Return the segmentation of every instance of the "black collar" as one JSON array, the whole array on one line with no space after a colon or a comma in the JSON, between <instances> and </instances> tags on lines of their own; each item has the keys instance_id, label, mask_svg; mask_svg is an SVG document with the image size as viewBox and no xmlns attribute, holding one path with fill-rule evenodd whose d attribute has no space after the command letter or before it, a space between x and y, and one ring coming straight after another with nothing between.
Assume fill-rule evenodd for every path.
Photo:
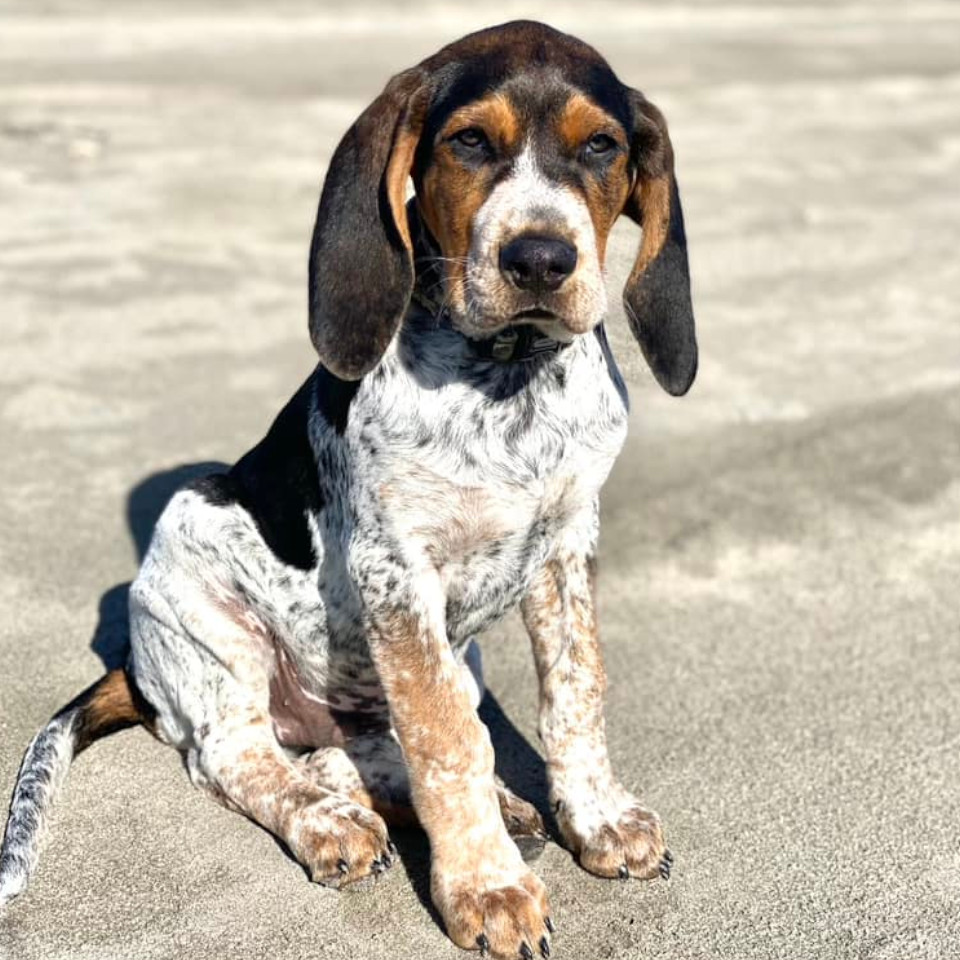
<instances>
[{"instance_id":1,"label":"black collar","mask_svg":"<svg viewBox=\"0 0 960 960\"><path fill-rule=\"evenodd\" d=\"M504 328L495 335L485 339L474 339L462 334L476 359L500 363L528 363L545 354L560 353L572 344L549 337L532 324L520 324ZM415 201L411 200L407 207L414 237L415 279L412 299L438 320L450 321L446 306L432 293L443 290L443 275L439 251L415 210Z\"/></svg>"},{"instance_id":2,"label":"black collar","mask_svg":"<svg viewBox=\"0 0 960 960\"><path fill-rule=\"evenodd\" d=\"M550 338L532 324L524 324L505 328L493 337L482 340L469 340L471 349L477 358L502 363L522 363L531 362L541 355L560 352L570 346L570 342L563 342Z\"/></svg>"}]
</instances>

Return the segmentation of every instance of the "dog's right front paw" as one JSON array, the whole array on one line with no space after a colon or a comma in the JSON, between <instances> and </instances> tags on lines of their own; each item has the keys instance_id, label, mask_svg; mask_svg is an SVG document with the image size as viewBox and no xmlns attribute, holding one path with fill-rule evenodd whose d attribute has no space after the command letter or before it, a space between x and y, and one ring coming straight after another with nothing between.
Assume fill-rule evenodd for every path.
<instances>
[{"instance_id":1,"label":"dog's right front paw","mask_svg":"<svg viewBox=\"0 0 960 960\"><path fill-rule=\"evenodd\" d=\"M434 864L432 885L434 902L444 921L448 935L459 946L499 960L532 960L536 954L547 960L550 956L550 936L554 931L544 884L522 862L506 871L481 866L476 872L452 877L444 874L442 866Z\"/></svg>"},{"instance_id":2,"label":"dog's right front paw","mask_svg":"<svg viewBox=\"0 0 960 960\"><path fill-rule=\"evenodd\" d=\"M396 849L389 840L386 824L379 815L353 802L340 798L334 803L328 798L299 809L286 838L287 844L299 862L305 867L313 881L325 886L341 887L371 875L378 875L390 867L396 855Z\"/></svg>"}]
</instances>

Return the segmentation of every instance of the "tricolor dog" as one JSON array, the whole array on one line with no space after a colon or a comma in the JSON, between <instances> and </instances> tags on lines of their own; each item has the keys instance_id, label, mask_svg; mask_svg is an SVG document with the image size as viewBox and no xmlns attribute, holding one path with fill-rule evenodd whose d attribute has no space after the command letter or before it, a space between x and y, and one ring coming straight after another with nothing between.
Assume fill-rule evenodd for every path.
<instances>
[{"instance_id":1,"label":"tricolor dog","mask_svg":"<svg viewBox=\"0 0 960 960\"><path fill-rule=\"evenodd\" d=\"M333 156L323 187L309 259L309 329L320 363L259 443L226 473L212 475L177 492L163 513L130 596L130 650L127 668L110 673L52 719L27 749L13 796L0 862L0 903L20 893L36 863L41 824L72 757L99 736L139 722L182 753L194 784L275 834L317 883L344 885L388 868L396 855L387 824L419 822L430 838L432 897L453 942L501 958L548 957L554 924L545 887L523 860L510 834L543 828L538 813L495 779L491 740L476 711L484 690L476 638L518 605L530 636L539 679L539 727L556 819L563 841L587 871L607 878L668 876L671 862L659 820L617 780L608 759L603 716L604 677L594 608L599 494L627 430L627 393L604 334L604 259L609 230L623 212L643 227L639 250L623 294L629 324L658 382L673 395L685 393L695 377L697 358L683 222L670 142L663 116L642 94L623 85L592 47L539 23L516 22L471 34L394 78L348 131Z\"/></svg>"}]
</instances>

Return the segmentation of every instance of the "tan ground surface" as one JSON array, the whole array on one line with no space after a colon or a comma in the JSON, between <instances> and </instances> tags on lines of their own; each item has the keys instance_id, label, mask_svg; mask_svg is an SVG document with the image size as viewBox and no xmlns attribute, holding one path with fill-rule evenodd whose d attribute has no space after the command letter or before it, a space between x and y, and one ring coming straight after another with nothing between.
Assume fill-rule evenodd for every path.
<instances>
[{"instance_id":1,"label":"tan ground surface","mask_svg":"<svg viewBox=\"0 0 960 960\"><path fill-rule=\"evenodd\" d=\"M510 6L488 14L409 2L371 10L302 4L22 2L0 11L0 786L8 790L26 742L52 711L98 675L122 645L125 590L156 513L188 463L232 460L257 438L314 360L305 333L305 259L320 177L336 138L389 74L475 25L531 11L585 37L664 108L673 128L688 222L702 347L701 380L683 402L661 396L613 316L617 352L632 378L635 418L630 442L606 493L600 601L611 677L608 727L620 771L664 816L678 864L671 884L612 884L587 877L553 844L536 863L556 902L558 958L946 960L960 955L960 607L960 6L951 2L717 3ZM313 887L264 833L192 791L176 757L138 730L101 743L75 765L34 885L0 920L0 955L11 960L211 958L455 958L424 902L425 848L416 836L400 837L404 863L374 888L339 894ZM493 699L486 707L508 780L542 802L542 771L533 752L535 684L524 639L513 622L484 644ZM636 235L625 225L612 251L611 287L623 280Z\"/></svg>"}]
</instances>

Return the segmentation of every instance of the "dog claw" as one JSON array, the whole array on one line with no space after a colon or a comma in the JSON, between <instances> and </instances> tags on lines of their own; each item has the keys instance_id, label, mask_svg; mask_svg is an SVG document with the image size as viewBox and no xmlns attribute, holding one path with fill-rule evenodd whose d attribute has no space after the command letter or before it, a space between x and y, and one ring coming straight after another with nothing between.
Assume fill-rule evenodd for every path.
<instances>
[{"instance_id":1,"label":"dog claw","mask_svg":"<svg viewBox=\"0 0 960 960\"><path fill-rule=\"evenodd\" d=\"M666 881L670 879L671 868L669 863L665 861L661 861L659 865L659 874L662 879Z\"/></svg>"},{"instance_id":2,"label":"dog claw","mask_svg":"<svg viewBox=\"0 0 960 960\"><path fill-rule=\"evenodd\" d=\"M556 927L550 916L545 918L545 925L548 931L548 932L552 934L556 932Z\"/></svg>"},{"instance_id":3,"label":"dog claw","mask_svg":"<svg viewBox=\"0 0 960 960\"><path fill-rule=\"evenodd\" d=\"M663 859L672 865L674 858L670 850L664 850Z\"/></svg>"},{"instance_id":4,"label":"dog claw","mask_svg":"<svg viewBox=\"0 0 960 960\"><path fill-rule=\"evenodd\" d=\"M387 850L390 856L393 857L397 856L398 852L396 845L392 841L388 841Z\"/></svg>"},{"instance_id":5,"label":"dog claw","mask_svg":"<svg viewBox=\"0 0 960 960\"><path fill-rule=\"evenodd\" d=\"M479 949L481 957L485 956L489 948L489 941L485 934L482 933L476 937L476 943Z\"/></svg>"},{"instance_id":6,"label":"dog claw","mask_svg":"<svg viewBox=\"0 0 960 960\"><path fill-rule=\"evenodd\" d=\"M540 952L544 960L549 960L550 954L550 947L549 942L545 936L540 938L539 946Z\"/></svg>"},{"instance_id":7,"label":"dog claw","mask_svg":"<svg viewBox=\"0 0 960 960\"><path fill-rule=\"evenodd\" d=\"M338 860L336 865L339 872L343 875L347 874L349 871L349 864L342 858Z\"/></svg>"},{"instance_id":8,"label":"dog claw","mask_svg":"<svg viewBox=\"0 0 960 960\"><path fill-rule=\"evenodd\" d=\"M534 955L532 950L528 944L525 941L521 943L520 950L520 957L524 960L533 960Z\"/></svg>"},{"instance_id":9,"label":"dog claw","mask_svg":"<svg viewBox=\"0 0 960 960\"><path fill-rule=\"evenodd\" d=\"M618 873L618 877L622 880L626 880L630 877L629 870L626 864L622 864L619 868Z\"/></svg>"},{"instance_id":10,"label":"dog claw","mask_svg":"<svg viewBox=\"0 0 960 960\"><path fill-rule=\"evenodd\" d=\"M383 873L386 869L386 865L379 859L374 859L371 864L371 871L376 875Z\"/></svg>"}]
</instances>

